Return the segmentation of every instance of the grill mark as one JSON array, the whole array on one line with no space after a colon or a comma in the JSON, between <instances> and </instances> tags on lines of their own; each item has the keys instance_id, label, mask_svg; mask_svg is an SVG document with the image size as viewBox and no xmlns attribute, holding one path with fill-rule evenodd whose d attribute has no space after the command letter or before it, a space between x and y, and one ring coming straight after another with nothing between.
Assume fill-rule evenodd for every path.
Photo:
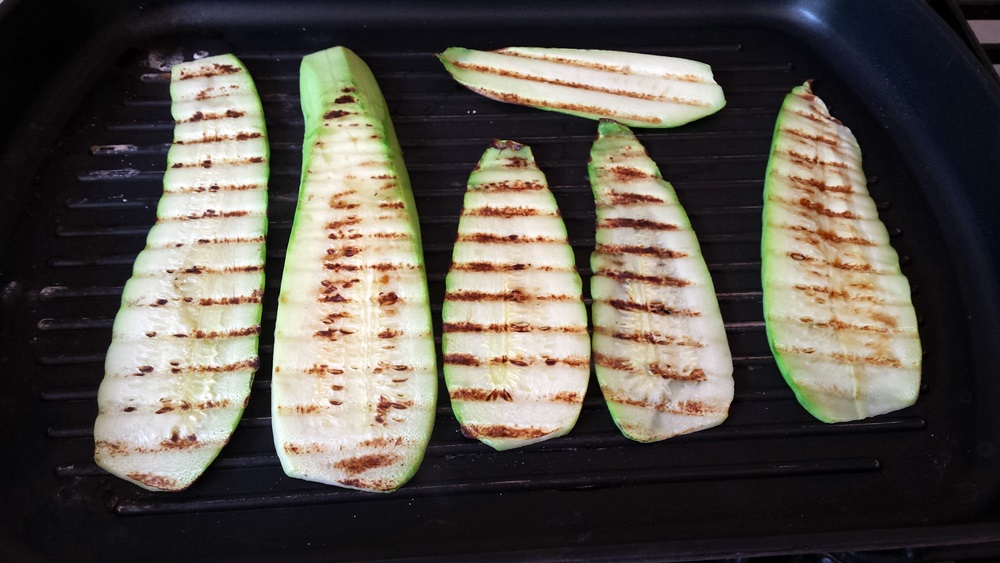
<instances>
[{"instance_id":1,"label":"grill mark","mask_svg":"<svg viewBox=\"0 0 1000 563\"><path fill-rule=\"evenodd\" d=\"M206 169L215 166L243 166L249 164L259 164L265 161L264 156L255 156L236 160L214 160L208 159L197 162L176 162L171 165L172 169L191 168L201 167Z\"/></svg>"},{"instance_id":2,"label":"grill mark","mask_svg":"<svg viewBox=\"0 0 1000 563\"><path fill-rule=\"evenodd\" d=\"M782 128L781 131L791 136L829 145L833 147L839 147L839 140L835 138L833 140L822 135L814 135L802 130L791 128Z\"/></svg>"},{"instance_id":3,"label":"grill mark","mask_svg":"<svg viewBox=\"0 0 1000 563\"><path fill-rule=\"evenodd\" d=\"M500 400L507 402L514 402L512 394L508 390L497 388L492 389L464 388L459 388L449 391L449 398L453 401L469 401L488 402Z\"/></svg>"},{"instance_id":4,"label":"grill mark","mask_svg":"<svg viewBox=\"0 0 1000 563\"><path fill-rule=\"evenodd\" d=\"M507 244L512 243L516 244L525 243L564 243L565 239L540 236L535 237L518 235L519 234L501 235L491 233L478 232L469 234L459 234L455 242L464 242L486 244Z\"/></svg>"},{"instance_id":5,"label":"grill mark","mask_svg":"<svg viewBox=\"0 0 1000 563\"><path fill-rule=\"evenodd\" d=\"M637 374L650 374L665 379L688 382L701 382L707 379L706 375L702 369L696 368L686 373L680 372L672 366L653 362L641 367L634 365L629 359L610 356L594 351L593 356L595 365L600 367Z\"/></svg>"},{"instance_id":6,"label":"grill mark","mask_svg":"<svg viewBox=\"0 0 1000 563\"><path fill-rule=\"evenodd\" d=\"M174 140L172 144L181 145L191 145L217 143L232 141L245 141L264 137L261 132L241 132L235 135L229 135L211 134L200 138L189 140Z\"/></svg>"},{"instance_id":7,"label":"grill mark","mask_svg":"<svg viewBox=\"0 0 1000 563\"><path fill-rule=\"evenodd\" d=\"M531 54L504 49L500 49L493 52L508 56L553 62L565 65L602 71L622 75L634 75L655 78L664 78L686 82L710 85L714 83L694 74L679 74L666 72L660 73L636 72L632 67L602 64L594 62L555 56L547 56L540 54Z\"/></svg>"},{"instance_id":8,"label":"grill mark","mask_svg":"<svg viewBox=\"0 0 1000 563\"><path fill-rule=\"evenodd\" d=\"M818 237L828 242L839 244L851 244L861 246L873 247L878 246L875 242L860 237L850 236L847 237L838 235L831 231L823 229L812 230L804 226L792 225L776 225L780 228L788 230L807 233Z\"/></svg>"},{"instance_id":9,"label":"grill mark","mask_svg":"<svg viewBox=\"0 0 1000 563\"><path fill-rule=\"evenodd\" d=\"M351 476L371 470L389 466L400 460L399 454L377 453L372 454L365 454L348 458L341 459L333 463L333 467L344 471Z\"/></svg>"},{"instance_id":10,"label":"grill mark","mask_svg":"<svg viewBox=\"0 0 1000 563\"><path fill-rule=\"evenodd\" d=\"M649 302L643 303L617 299L609 300L594 300L605 303L620 311L643 312L657 315L670 316L699 317L701 314L698 310L672 308L661 302Z\"/></svg>"},{"instance_id":11,"label":"grill mark","mask_svg":"<svg viewBox=\"0 0 1000 563\"><path fill-rule=\"evenodd\" d=\"M478 208L463 210L462 216L491 217L509 218L538 216L547 217L560 217L559 213L547 211L531 207L501 207L483 206Z\"/></svg>"},{"instance_id":12,"label":"grill mark","mask_svg":"<svg viewBox=\"0 0 1000 563\"><path fill-rule=\"evenodd\" d=\"M532 365L541 364L548 366L554 366L560 363L572 367L582 367L590 365L590 358L585 356L571 356L554 358L549 356L532 356L513 358L509 356L501 356L485 358L471 354L446 354L443 358L443 364L472 367L479 367L485 365L501 365L510 364L525 367Z\"/></svg>"},{"instance_id":13,"label":"grill mark","mask_svg":"<svg viewBox=\"0 0 1000 563\"><path fill-rule=\"evenodd\" d=\"M442 333L481 333L488 332L492 333L515 332L532 332L536 331L543 332L581 333L586 334L587 330L585 326L534 326L529 323L525 322L508 323L504 324L499 323L483 324L468 322L458 322L456 323L443 323L442 328Z\"/></svg>"},{"instance_id":14,"label":"grill mark","mask_svg":"<svg viewBox=\"0 0 1000 563\"><path fill-rule=\"evenodd\" d=\"M595 247L594 252L599 253L620 255L624 254L648 256L664 259L677 259L687 257L688 253L658 247L650 246L622 245L598 243Z\"/></svg>"},{"instance_id":15,"label":"grill mark","mask_svg":"<svg viewBox=\"0 0 1000 563\"><path fill-rule=\"evenodd\" d=\"M627 192L620 192L611 190L599 197L598 207L603 208L618 206L624 206L636 204L666 204L666 201L657 197L651 195Z\"/></svg>"},{"instance_id":16,"label":"grill mark","mask_svg":"<svg viewBox=\"0 0 1000 563\"><path fill-rule=\"evenodd\" d=\"M828 115L814 111L810 112L799 110L791 110L791 113L811 121L825 125L834 124L843 124L840 120ZM809 98L798 96L802 99L811 102L814 98ZM812 109L811 104L809 109Z\"/></svg>"},{"instance_id":17,"label":"grill mark","mask_svg":"<svg viewBox=\"0 0 1000 563\"><path fill-rule=\"evenodd\" d=\"M507 425L493 425L467 424L460 427L461 431L464 436L472 439L487 438L535 439L549 434L553 431L533 426L522 427Z\"/></svg>"},{"instance_id":18,"label":"grill mark","mask_svg":"<svg viewBox=\"0 0 1000 563\"><path fill-rule=\"evenodd\" d=\"M812 201L807 198L800 198L797 203L802 207L814 213L828 217L835 218L856 219L859 217L848 210L836 212L826 207L821 203Z\"/></svg>"},{"instance_id":19,"label":"grill mark","mask_svg":"<svg viewBox=\"0 0 1000 563\"><path fill-rule=\"evenodd\" d=\"M266 185L260 184L228 185L220 185L214 184L208 187L202 186L198 186L174 188L165 193L194 193L213 192L244 191L260 189L264 189Z\"/></svg>"},{"instance_id":20,"label":"grill mark","mask_svg":"<svg viewBox=\"0 0 1000 563\"><path fill-rule=\"evenodd\" d=\"M691 416L708 416L724 412L715 407L706 402L690 400L673 403L663 402L653 402L633 398L621 393L608 389L604 389L604 395L607 401L619 404L634 406L671 414Z\"/></svg>"},{"instance_id":21,"label":"grill mark","mask_svg":"<svg viewBox=\"0 0 1000 563\"><path fill-rule=\"evenodd\" d=\"M291 442L286 442L281 446L286 453L294 455L321 454L325 452L326 448L322 444L314 442L302 444Z\"/></svg>"},{"instance_id":22,"label":"grill mark","mask_svg":"<svg viewBox=\"0 0 1000 563\"><path fill-rule=\"evenodd\" d=\"M812 297L815 294L822 294L832 299L843 299L847 301L860 302L868 302L878 304L885 302L882 298L874 295L854 294L850 293L845 290L837 290L827 286L796 284L792 288Z\"/></svg>"},{"instance_id":23,"label":"grill mark","mask_svg":"<svg viewBox=\"0 0 1000 563\"><path fill-rule=\"evenodd\" d=\"M401 201L394 201L392 202L382 202L379 204L379 208L384 209L405 209L405 203Z\"/></svg>"},{"instance_id":24,"label":"grill mark","mask_svg":"<svg viewBox=\"0 0 1000 563\"><path fill-rule=\"evenodd\" d=\"M220 373L231 372L249 369L254 370L259 369L259 358L255 356L251 358L226 364L218 365L211 364L193 365L178 365L170 367L170 372L175 375L184 374L211 373ZM188 410L190 404L185 401L181 401L182 407L177 407L183 410Z\"/></svg>"},{"instance_id":25,"label":"grill mark","mask_svg":"<svg viewBox=\"0 0 1000 563\"><path fill-rule=\"evenodd\" d=\"M828 357L845 364L858 365L869 365L879 367L885 367L901 369L911 368L915 366L905 364L900 360L896 358L877 356L865 356L832 352L826 352L818 351L813 348L806 348L789 346L778 348L779 352L785 354L796 354L815 355Z\"/></svg>"},{"instance_id":26,"label":"grill mark","mask_svg":"<svg viewBox=\"0 0 1000 563\"><path fill-rule=\"evenodd\" d=\"M491 67L484 65L472 64L453 60L448 62L456 67L461 69L479 73L559 86L614 95L634 99L650 101L666 102L696 107L710 107L711 103L698 100L694 100L672 96L662 96L614 88L601 87L596 85L551 78ZM564 106L579 107L587 107L574 104L561 104L548 102L541 105L548 107L560 107ZM617 115L613 112L591 111L603 115ZM646 118L645 122L654 122ZM520 98L519 96L511 95Z\"/></svg>"},{"instance_id":27,"label":"grill mark","mask_svg":"<svg viewBox=\"0 0 1000 563\"><path fill-rule=\"evenodd\" d=\"M608 111L604 108L580 104L565 103L555 102L551 100L539 100L521 96L511 93L499 92L483 88L479 88L465 85L471 90L489 98L513 104L544 107L572 112L598 115L623 121L627 120L654 125L663 122L659 117Z\"/></svg>"},{"instance_id":28,"label":"grill mark","mask_svg":"<svg viewBox=\"0 0 1000 563\"><path fill-rule=\"evenodd\" d=\"M129 472L126 476L133 480L144 484L148 486L163 490L178 490L178 484L175 479L165 476L148 473L138 472Z\"/></svg>"},{"instance_id":29,"label":"grill mark","mask_svg":"<svg viewBox=\"0 0 1000 563\"><path fill-rule=\"evenodd\" d=\"M598 221L597 225L597 229L606 229L627 228L641 230L652 230L673 231L681 229L677 226L672 224L658 222L645 219L623 218L606 218Z\"/></svg>"},{"instance_id":30,"label":"grill mark","mask_svg":"<svg viewBox=\"0 0 1000 563\"><path fill-rule=\"evenodd\" d=\"M241 68L233 65L217 63L213 63L212 67L206 68L201 68L194 72L186 73L182 70L180 73L179 80L187 80L197 78L208 78L217 76L237 74L242 72Z\"/></svg>"},{"instance_id":31,"label":"grill mark","mask_svg":"<svg viewBox=\"0 0 1000 563\"><path fill-rule=\"evenodd\" d=\"M873 319L884 324L886 326L872 325L865 325L849 323L834 319L822 322L817 322L813 319L808 317L794 318L789 318L791 321L809 325L819 328L828 328L836 331L845 332L853 332L887 334L908 334L914 332L911 330L899 330L897 320L893 317L885 313L877 312L872 314Z\"/></svg>"},{"instance_id":32,"label":"grill mark","mask_svg":"<svg viewBox=\"0 0 1000 563\"><path fill-rule=\"evenodd\" d=\"M526 270L550 272L555 271L572 271L572 269L567 269L557 268L550 266L537 266L529 264L517 263L513 264L505 263L477 262L465 262L463 263L453 263L451 267L452 271L481 272L501 272L524 271Z\"/></svg>"},{"instance_id":33,"label":"grill mark","mask_svg":"<svg viewBox=\"0 0 1000 563\"><path fill-rule=\"evenodd\" d=\"M612 176L614 180L620 183L625 183L633 181L655 178L656 177L638 168L625 166L613 166L609 167L600 168L601 171Z\"/></svg>"},{"instance_id":34,"label":"grill mark","mask_svg":"<svg viewBox=\"0 0 1000 563\"><path fill-rule=\"evenodd\" d=\"M783 156L791 160L796 164L811 169L816 167L825 168L832 168L840 170L850 170L854 167L847 163L841 162L820 160L819 156L809 156L790 149L786 150L775 150L774 154Z\"/></svg>"},{"instance_id":35,"label":"grill mark","mask_svg":"<svg viewBox=\"0 0 1000 563\"><path fill-rule=\"evenodd\" d=\"M260 272L264 270L264 264L255 265L235 266L221 268L210 268L206 266L196 265L186 268L180 272L183 274L195 274L204 276L211 275L228 275L236 273L245 273ZM164 270L165 273L170 274L178 273L176 270Z\"/></svg>"},{"instance_id":36,"label":"grill mark","mask_svg":"<svg viewBox=\"0 0 1000 563\"><path fill-rule=\"evenodd\" d=\"M252 326L220 331L209 331L197 330L190 334L184 333L175 333L170 336L177 338L215 339L228 338L233 338L257 335L261 334L261 328L259 324Z\"/></svg>"},{"instance_id":37,"label":"grill mark","mask_svg":"<svg viewBox=\"0 0 1000 563\"><path fill-rule=\"evenodd\" d=\"M347 115L351 115L355 112L350 112L337 109L339 110L331 110L324 113L323 118L325 120L329 120L338 118L343 117Z\"/></svg>"},{"instance_id":38,"label":"grill mark","mask_svg":"<svg viewBox=\"0 0 1000 563\"><path fill-rule=\"evenodd\" d=\"M228 244L251 243L261 243L265 242L266 238L263 234L258 236L250 237L218 238L212 238L198 239L192 242L195 244L202 245L207 244ZM167 242L160 246L160 248L184 246L184 242Z\"/></svg>"},{"instance_id":39,"label":"grill mark","mask_svg":"<svg viewBox=\"0 0 1000 563\"><path fill-rule=\"evenodd\" d=\"M642 275L632 272L599 268L593 272L593 276L603 276L618 282L636 282L662 286L677 287L683 287L690 286L692 282L685 280L668 276L656 276Z\"/></svg>"},{"instance_id":40,"label":"grill mark","mask_svg":"<svg viewBox=\"0 0 1000 563\"><path fill-rule=\"evenodd\" d=\"M163 450L179 450L195 448L199 448L209 445L206 443L198 440L197 436L193 433L183 437L174 431L169 438L160 442L160 445Z\"/></svg>"},{"instance_id":41,"label":"grill mark","mask_svg":"<svg viewBox=\"0 0 1000 563\"><path fill-rule=\"evenodd\" d=\"M207 210L199 214L195 213L187 215L159 217L156 222L195 221L205 219L232 218L249 216L252 212L245 210L221 211L211 210ZM262 212L255 212L251 214L257 216L263 216Z\"/></svg>"},{"instance_id":42,"label":"grill mark","mask_svg":"<svg viewBox=\"0 0 1000 563\"><path fill-rule=\"evenodd\" d=\"M494 302L511 302L522 303L530 301L571 301L578 298L571 295L561 295L557 294L549 295L535 295L515 289L505 292L487 292L470 290L449 292L445 294L444 301L456 301L471 302L475 301Z\"/></svg>"},{"instance_id":43,"label":"grill mark","mask_svg":"<svg viewBox=\"0 0 1000 563\"><path fill-rule=\"evenodd\" d=\"M360 224L363 221L357 215L351 215L346 218L334 221L326 224L325 228L329 230L334 230L342 228L342 227Z\"/></svg>"},{"instance_id":44,"label":"grill mark","mask_svg":"<svg viewBox=\"0 0 1000 563\"><path fill-rule=\"evenodd\" d=\"M697 348L704 348L705 344L692 340L688 336L677 337L670 335L660 335L649 332L643 331L632 333L628 333L610 330L602 327L594 327L595 333L611 337L620 340L657 345L685 346Z\"/></svg>"},{"instance_id":45,"label":"grill mark","mask_svg":"<svg viewBox=\"0 0 1000 563\"><path fill-rule=\"evenodd\" d=\"M229 109L222 113L206 113L199 111L195 112L191 117L175 122L180 124L204 121L227 119L234 119L246 116L246 111L235 110L233 109Z\"/></svg>"},{"instance_id":46,"label":"grill mark","mask_svg":"<svg viewBox=\"0 0 1000 563\"><path fill-rule=\"evenodd\" d=\"M824 193L829 192L834 193L851 194L855 193L851 186L832 186L820 180L811 178L804 178L797 176L783 176L795 185L809 187Z\"/></svg>"},{"instance_id":47,"label":"grill mark","mask_svg":"<svg viewBox=\"0 0 1000 563\"><path fill-rule=\"evenodd\" d=\"M469 188L474 191L505 192L538 191L548 189L545 185L539 182L518 180L510 180L506 181L477 184Z\"/></svg>"}]
</instances>

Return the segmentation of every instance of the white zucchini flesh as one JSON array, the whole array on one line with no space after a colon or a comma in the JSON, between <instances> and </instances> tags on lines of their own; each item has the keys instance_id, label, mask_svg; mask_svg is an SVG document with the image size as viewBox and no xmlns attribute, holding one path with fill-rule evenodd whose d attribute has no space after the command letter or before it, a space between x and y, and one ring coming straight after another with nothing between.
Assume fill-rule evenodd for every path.
<instances>
[{"instance_id":1,"label":"white zucchini flesh","mask_svg":"<svg viewBox=\"0 0 1000 563\"><path fill-rule=\"evenodd\" d=\"M471 90L496 100L594 119L609 118L634 127L675 127L715 113L725 106L724 92L715 81L710 65L688 59L615 51L547 48L510 47L493 51L480 51L452 46L438 56L448 71L457 81Z\"/></svg>"},{"instance_id":2,"label":"white zucchini flesh","mask_svg":"<svg viewBox=\"0 0 1000 563\"><path fill-rule=\"evenodd\" d=\"M418 469L431 435L436 405L437 371L427 288L416 210L402 156L382 94L367 65L347 48L337 47L306 56L301 64L300 87L305 124L302 180L282 277L276 323L272 383L272 423L275 446L285 472L293 477L361 490L389 492L403 485Z\"/></svg>"},{"instance_id":3,"label":"white zucchini flesh","mask_svg":"<svg viewBox=\"0 0 1000 563\"><path fill-rule=\"evenodd\" d=\"M582 284L555 199L528 146L511 141L493 141L470 176L453 253L453 263L447 275L442 317L443 369L452 407L464 435L502 451L566 435L575 425L590 378L590 351L586 309L582 299ZM531 252L518 252L530 246Z\"/></svg>"},{"instance_id":4,"label":"white zucchini flesh","mask_svg":"<svg viewBox=\"0 0 1000 563\"><path fill-rule=\"evenodd\" d=\"M592 151L589 172L596 205L596 246L591 259L592 270L593 352L596 375L614 421L626 437L642 442L651 442L716 426L726 420L734 391L732 357L712 281L695 234L671 184L663 180L656 165L626 125L602 119Z\"/></svg>"},{"instance_id":5,"label":"white zucchini flesh","mask_svg":"<svg viewBox=\"0 0 1000 563\"><path fill-rule=\"evenodd\" d=\"M94 427L96 463L111 473L149 490L177 491L189 487L217 456L242 416L259 361L257 349L263 295L269 151L261 105L253 81L243 64L233 55L222 55L174 65L171 75L172 114L176 124L155 225L150 229L145 247L136 258L114 324L98 398L98 415Z\"/></svg>"},{"instance_id":6,"label":"white zucchini flesh","mask_svg":"<svg viewBox=\"0 0 1000 563\"><path fill-rule=\"evenodd\" d=\"M922 353L909 286L867 188L859 145L850 130L830 114L825 103L811 91L808 81L786 96L778 117L765 181L762 250L762 276L765 318L769 342L782 374L802 404L812 415L825 422L852 421L898 410L914 404L919 394Z\"/></svg>"}]
</instances>

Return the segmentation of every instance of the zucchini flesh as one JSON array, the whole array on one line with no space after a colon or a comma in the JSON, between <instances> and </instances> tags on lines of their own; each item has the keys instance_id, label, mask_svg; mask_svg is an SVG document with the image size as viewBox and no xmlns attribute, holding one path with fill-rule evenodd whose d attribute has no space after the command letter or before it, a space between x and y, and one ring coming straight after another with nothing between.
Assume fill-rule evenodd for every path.
<instances>
[{"instance_id":1,"label":"zucchini flesh","mask_svg":"<svg viewBox=\"0 0 1000 563\"><path fill-rule=\"evenodd\" d=\"M497 450L507 450L568 434L578 418L590 375L590 355L586 308L581 298L582 286L562 218L542 172L537 168L530 147L511 141L494 141L470 176L453 253L453 261L447 277L442 317L444 374L453 410L466 437L478 439Z\"/></svg>"},{"instance_id":2,"label":"zucchini flesh","mask_svg":"<svg viewBox=\"0 0 1000 563\"><path fill-rule=\"evenodd\" d=\"M437 371L426 280L416 210L402 156L382 94L367 65L348 49L337 47L306 56L301 64L300 87L305 126L302 180L283 272L276 323L272 385L272 424L276 450L288 476L361 490L392 491L407 481L417 470L429 440L435 414Z\"/></svg>"},{"instance_id":3,"label":"zucchini flesh","mask_svg":"<svg viewBox=\"0 0 1000 563\"><path fill-rule=\"evenodd\" d=\"M656 441L718 425L726 419L734 391L732 359L725 330L711 278L693 230L671 184L663 180L656 165L626 125L602 119L592 151L589 173L596 204L596 247L592 255L593 347L596 376L614 421L626 437L642 442Z\"/></svg>"},{"instance_id":4,"label":"zucchini flesh","mask_svg":"<svg viewBox=\"0 0 1000 563\"><path fill-rule=\"evenodd\" d=\"M725 106L724 92L715 81L709 65L686 59L616 51L513 47L492 51L479 51L452 46L438 56L450 74L459 82L471 90L496 100L593 119L610 118L634 127L675 127L717 112Z\"/></svg>"},{"instance_id":5,"label":"zucchini flesh","mask_svg":"<svg viewBox=\"0 0 1000 563\"><path fill-rule=\"evenodd\" d=\"M104 469L149 490L184 490L201 475L227 442L243 413L258 362L257 347L262 306L267 218L268 145L261 105L252 79L240 61L230 54L174 65L171 74L172 115L176 123L155 224L148 234L146 246L135 260L132 276L126 283L106 358L105 375L98 392L98 414L95 424L95 461Z\"/></svg>"},{"instance_id":6,"label":"zucchini flesh","mask_svg":"<svg viewBox=\"0 0 1000 563\"><path fill-rule=\"evenodd\" d=\"M900 270L898 256L889 243L889 235L868 192L857 141L849 129L831 116L824 102L812 93L809 81L788 93L778 115L764 189L762 272L764 312L769 343L782 374L803 406L824 423L856 420L905 408L916 401L920 386L921 348L908 282Z\"/></svg>"}]
</instances>

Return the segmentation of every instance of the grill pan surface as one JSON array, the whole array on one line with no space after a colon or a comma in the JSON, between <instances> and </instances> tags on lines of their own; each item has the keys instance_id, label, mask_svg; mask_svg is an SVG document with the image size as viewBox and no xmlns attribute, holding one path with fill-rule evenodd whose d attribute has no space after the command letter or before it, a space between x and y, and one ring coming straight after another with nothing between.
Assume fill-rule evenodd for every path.
<instances>
[{"instance_id":1,"label":"grill pan surface","mask_svg":"<svg viewBox=\"0 0 1000 563\"><path fill-rule=\"evenodd\" d=\"M244 561L301 558L370 559L470 555L497 560L531 558L688 559L748 554L955 544L1000 540L998 440L1000 266L1000 89L922 2L800 1L694 2L418 3L70 3L56 16L38 4L8 0L0 14L0 80L8 89L0 100L0 161L5 179L0 204L2 327L0 346L0 503L0 552L11 560L231 559ZM561 207L586 285L595 218L585 168L595 122L491 102L456 85L432 55L451 45L488 49L511 45L611 48L694 58L711 64L729 102L722 112L675 130L636 130L690 214L714 279L735 360L736 397L729 420L719 428L651 445L631 443L615 429L593 380L577 427L568 437L502 454L462 437L443 392L428 456L416 477L396 494L378 496L285 478L274 453L269 420L270 355L277 290L298 186L302 129L297 87L300 56L338 43L352 48L370 64L388 100L411 176L421 221L438 336L443 286L467 175L491 138L509 138L531 145ZM197 484L180 494L152 494L103 473L92 461L96 392L121 290L154 217L172 128L164 60L225 52L241 57L258 83L272 143L271 207L262 358L248 409L230 444ZM762 321L759 260L761 193L772 128L784 93L811 77L816 91L859 138L871 191L912 285L925 353L922 396L912 409L855 423L824 426L797 405L769 354Z\"/></svg>"}]
</instances>

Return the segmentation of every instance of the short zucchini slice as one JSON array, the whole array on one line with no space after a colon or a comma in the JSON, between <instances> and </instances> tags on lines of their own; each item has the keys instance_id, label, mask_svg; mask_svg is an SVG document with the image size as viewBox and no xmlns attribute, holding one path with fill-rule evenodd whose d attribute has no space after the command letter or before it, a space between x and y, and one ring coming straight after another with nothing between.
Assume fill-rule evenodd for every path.
<instances>
[{"instance_id":1,"label":"short zucchini slice","mask_svg":"<svg viewBox=\"0 0 1000 563\"><path fill-rule=\"evenodd\" d=\"M469 89L495 100L593 119L610 118L630 126L660 128L675 127L712 114L723 108L726 102L722 89L715 81L709 65L688 59L615 51L547 48L512 47L491 51L479 51L452 46L437 56L454 79Z\"/></svg>"},{"instance_id":2,"label":"short zucchini slice","mask_svg":"<svg viewBox=\"0 0 1000 563\"><path fill-rule=\"evenodd\" d=\"M562 436L571 430L579 415L590 375L590 352L586 309L581 297L582 285L556 201L528 146L511 141L494 141L470 176L444 296L442 338L444 373L453 409L465 437L478 439L500 451Z\"/></svg>"},{"instance_id":3,"label":"short zucchini slice","mask_svg":"<svg viewBox=\"0 0 1000 563\"><path fill-rule=\"evenodd\" d=\"M727 418L734 391L733 365L726 333L712 281L695 234L671 184L663 180L657 167L627 126L603 119L591 152L590 177L596 204L596 245L591 260L592 271L593 351L596 376L615 422L626 437L642 442L653 442L719 425Z\"/></svg>"},{"instance_id":4,"label":"short zucchini slice","mask_svg":"<svg viewBox=\"0 0 1000 563\"><path fill-rule=\"evenodd\" d=\"M302 180L282 277L276 323L272 385L272 424L276 450L288 476L362 490L389 492L403 485L418 469L429 440L435 413L437 382L436 358L417 213L399 145L382 95L370 70L356 54L340 46L306 56L301 63L300 90L305 123Z\"/></svg>"},{"instance_id":5,"label":"short zucchini slice","mask_svg":"<svg viewBox=\"0 0 1000 563\"><path fill-rule=\"evenodd\" d=\"M859 145L850 130L830 114L825 103L812 92L808 81L787 95L778 116L764 188L762 256L763 301L768 340L782 374L803 406L823 422L851 421L895 411L914 404L919 392L922 354L910 289L866 185Z\"/></svg>"},{"instance_id":6,"label":"short zucchini slice","mask_svg":"<svg viewBox=\"0 0 1000 563\"><path fill-rule=\"evenodd\" d=\"M258 361L257 348L263 296L269 150L261 105L252 79L241 62L230 54L174 65L171 74L172 115L176 123L156 221L126 283L106 359L105 374L98 393L98 414L95 424L95 461L104 469L149 490L177 491L189 487L217 456L242 416Z\"/></svg>"}]
</instances>

